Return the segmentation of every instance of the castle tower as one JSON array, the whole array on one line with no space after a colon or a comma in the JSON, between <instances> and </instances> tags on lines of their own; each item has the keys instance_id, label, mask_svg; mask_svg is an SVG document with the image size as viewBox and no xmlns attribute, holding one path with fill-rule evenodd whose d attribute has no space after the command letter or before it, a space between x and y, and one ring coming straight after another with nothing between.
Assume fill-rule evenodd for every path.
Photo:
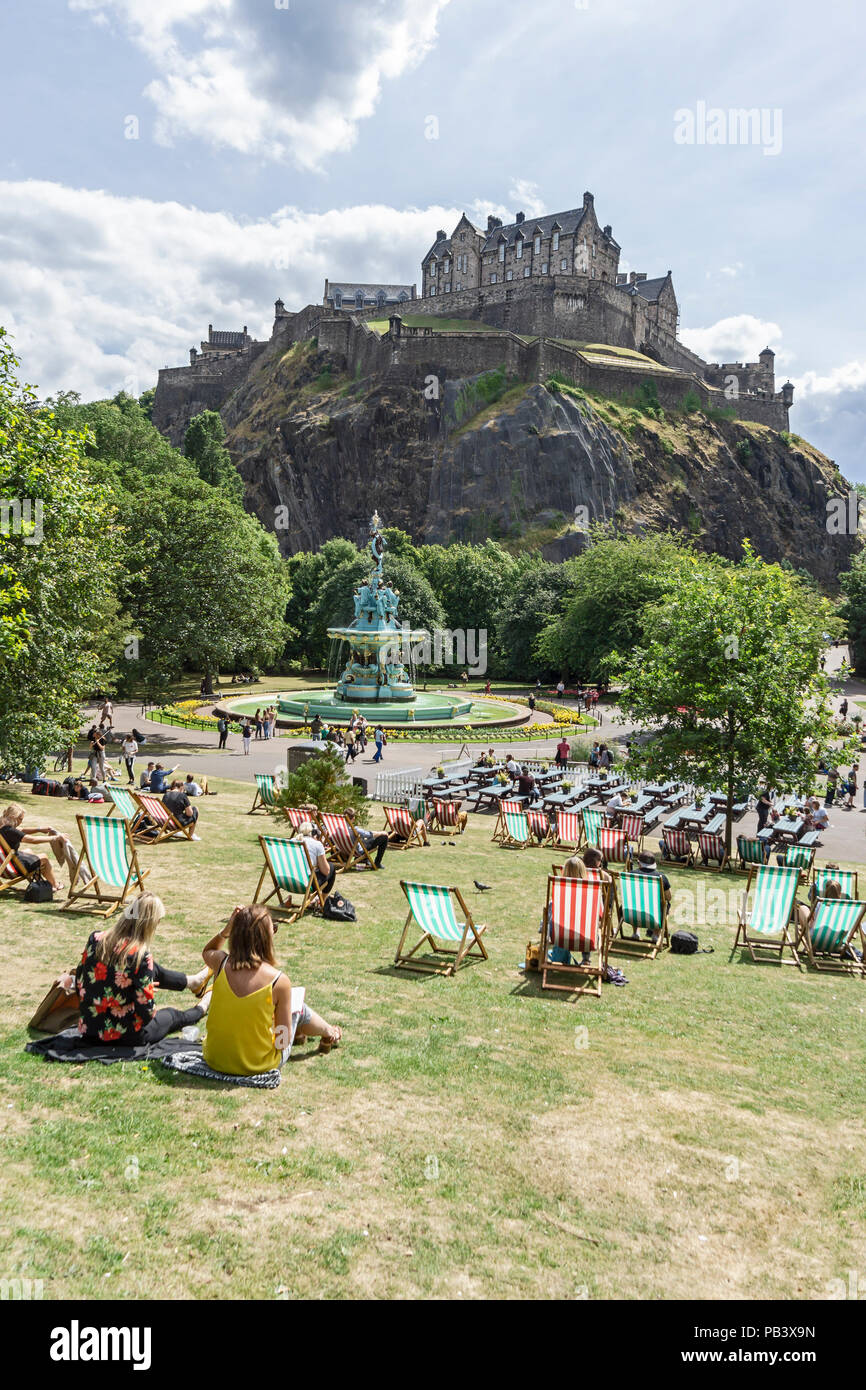
<instances>
[{"instance_id":1,"label":"castle tower","mask_svg":"<svg viewBox=\"0 0 866 1390\"><path fill-rule=\"evenodd\" d=\"M775 394L775 353L768 345L759 355L759 362L761 370L761 375L764 387L771 395Z\"/></svg>"}]
</instances>

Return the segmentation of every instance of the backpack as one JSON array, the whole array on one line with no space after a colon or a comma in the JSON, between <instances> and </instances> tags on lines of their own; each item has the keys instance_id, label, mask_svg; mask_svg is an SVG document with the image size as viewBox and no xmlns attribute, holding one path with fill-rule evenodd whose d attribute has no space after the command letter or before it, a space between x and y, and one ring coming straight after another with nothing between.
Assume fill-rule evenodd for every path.
<instances>
[{"instance_id":1,"label":"backpack","mask_svg":"<svg viewBox=\"0 0 866 1390\"><path fill-rule=\"evenodd\" d=\"M325 900L323 915L325 919L334 921L353 922L357 920L354 905L338 891L333 891Z\"/></svg>"},{"instance_id":2,"label":"backpack","mask_svg":"<svg viewBox=\"0 0 866 1390\"><path fill-rule=\"evenodd\" d=\"M671 935L670 942L671 954L677 954L690 955L696 953L713 953L714 947L699 948L699 939L693 932L678 930Z\"/></svg>"},{"instance_id":3,"label":"backpack","mask_svg":"<svg viewBox=\"0 0 866 1390\"><path fill-rule=\"evenodd\" d=\"M36 875L30 882L22 897L25 902L53 902L53 889L48 880Z\"/></svg>"}]
</instances>

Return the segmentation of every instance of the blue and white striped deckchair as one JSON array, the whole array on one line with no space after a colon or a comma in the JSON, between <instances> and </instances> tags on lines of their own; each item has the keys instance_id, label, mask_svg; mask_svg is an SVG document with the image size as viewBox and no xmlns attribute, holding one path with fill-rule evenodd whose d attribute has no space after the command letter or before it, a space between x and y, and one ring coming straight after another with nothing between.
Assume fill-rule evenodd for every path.
<instances>
[{"instance_id":1,"label":"blue and white striped deckchair","mask_svg":"<svg viewBox=\"0 0 866 1390\"><path fill-rule=\"evenodd\" d=\"M797 951L796 934L792 937L789 929L794 911L794 901L800 875L798 867L764 865L750 872L739 915L738 929L731 954L743 945L749 952L753 961L760 960L754 953L757 949L778 955L780 963L784 963L783 954L786 948L791 950L794 963L802 969ZM754 880L754 892L750 908L749 898Z\"/></svg>"},{"instance_id":2,"label":"blue and white striped deckchair","mask_svg":"<svg viewBox=\"0 0 866 1390\"><path fill-rule=\"evenodd\" d=\"M817 898L808 921L801 929L798 944L806 947L810 962L817 969L827 971L841 971L861 976L865 975L866 941L862 924L866 903L844 898ZM859 938L860 960L854 955L853 942L856 933Z\"/></svg>"},{"instance_id":3,"label":"blue and white striped deckchair","mask_svg":"<svg viewBox=\"0 0 866 1390\"><path fill-rule=\"evenodd\" d=\"M256 792L252 806L247 814L252 814L258 811L268 812L275 804L275 775L266 773L255 773Z\"/></svg>"},{"instance_id":4,"label":"blue and white striped deckchair","mask_svg":"<svg viewBox=\"0 0 866 1390\"><path fill-rule=\"evenodd\" d=\"M304 915L312 901L318 901L319 909L324 909L324 897L304 842L300 840L290 840L274 836L258 836L265 861L253 899L255 903L270 904L272 899L277 900L269 909L273 915L286 915L292 922ZM268 874L272 884L269 892L261 896Z\"/></svg>"},{"instance_id":5,"label":"blue and white striped deckchair","mask_svg":"<svg viewBox=\"0 0 866 1390\"><path fill-rule=\"evenodd\" d=\"M142 882L150 870L140 870L130 824L127 820L102 816L78 815L76 818L81 836L82 848L72 876L67 900L63 905L63 910L80 910L76 904L96 901L98 915L108 917L124 904L133 891L142 891Z\"/></svg>"},{"instance_id":6,"label":"blue and white striped deckchair","mask_svg":"<svg viewBox=\"0 0 866 1390\"><path fill-rule=\"evenodd\" d=\"M400 880L400 885L409 903L409 911L395 955L395 965L423 972L453 975L465 959L480 957L487 960L488 954L481 937L486 929L484 925L476 925L459 889ZM408 933L413 922L421 929L421 936L409 952L404 949ZM416 954L425 944L434 954L434 959L416 958ZM462 923L457 920L453 898L457 902L464 919ZM437 955L446 957L448 962L440 964L436 959Z\"/></svg>"}]
</instances>

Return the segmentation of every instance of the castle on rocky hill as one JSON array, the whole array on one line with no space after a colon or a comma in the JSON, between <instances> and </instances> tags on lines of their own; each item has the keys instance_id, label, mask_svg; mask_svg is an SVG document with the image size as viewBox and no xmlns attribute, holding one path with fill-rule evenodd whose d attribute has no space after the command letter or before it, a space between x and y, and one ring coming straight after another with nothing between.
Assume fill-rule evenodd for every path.
<instances>
[{"instance_id":1,"label":"castle on rocky hill","mask_svg":"<svg viewBox=\"0 0 866 1390\"><path fill-rule=\"evenodd\" d=\"M707 363L678 340L679 310L670 270L659 276L619 271L620 248L609 225L599 226L592 193L585 192L579 207L533 219L518 211L510 224L489 216L486 229L478 229L464 213L449 236L440 229L421 263L421 294L414 285L326 279L322 303L292 312L278 298L270 341L254 341L246 332L209 330L208 339L190 350L190 366L161 370L154 411L154 422L174 439L184 418L204 408L219 409L246 375L252 362L271 344L283 347L314 338L356 374L382 372L394 380L423 379L434 364L439 372L466 377L500 364L523 379L545 380L556 371L580 385L616 396L626 394L640 379L654 379L663 405L678 405L690 391L706 406L735 409L738 416L787 430L794 389L789 381L776 391L773 351L767 346L753 363ZM388 331L371 332L366 321L388 321ZM444 331L433 330L438 317Z\"/></svg>"}]
</instances>

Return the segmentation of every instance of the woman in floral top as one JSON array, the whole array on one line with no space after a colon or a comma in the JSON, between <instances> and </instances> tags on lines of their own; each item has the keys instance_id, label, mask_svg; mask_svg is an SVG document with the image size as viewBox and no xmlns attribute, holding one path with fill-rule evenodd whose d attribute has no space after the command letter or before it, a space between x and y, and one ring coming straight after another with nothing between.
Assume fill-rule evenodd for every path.
<instances>
[{"instance_id":1,"label":"woman in floral top","mask_svg":"<svg viewBox=\"0 0 866 1390\"><path fill-rule=\"evenodd\" d=\"M91 1042L132 1046L156 1042L185 1026L197 1023L207 1011L207 1002L185 1010L154 1007L155 988L179 991L189 987L196 995L202 995L210 973L206 968L193 977L163 967L155 961L152 952L152 941L165 909L160 899L148 892L129 902L114 927L91 933L76 971L74 982L80 1001L79 1034Z\"/></svg>"}]
</instances>

